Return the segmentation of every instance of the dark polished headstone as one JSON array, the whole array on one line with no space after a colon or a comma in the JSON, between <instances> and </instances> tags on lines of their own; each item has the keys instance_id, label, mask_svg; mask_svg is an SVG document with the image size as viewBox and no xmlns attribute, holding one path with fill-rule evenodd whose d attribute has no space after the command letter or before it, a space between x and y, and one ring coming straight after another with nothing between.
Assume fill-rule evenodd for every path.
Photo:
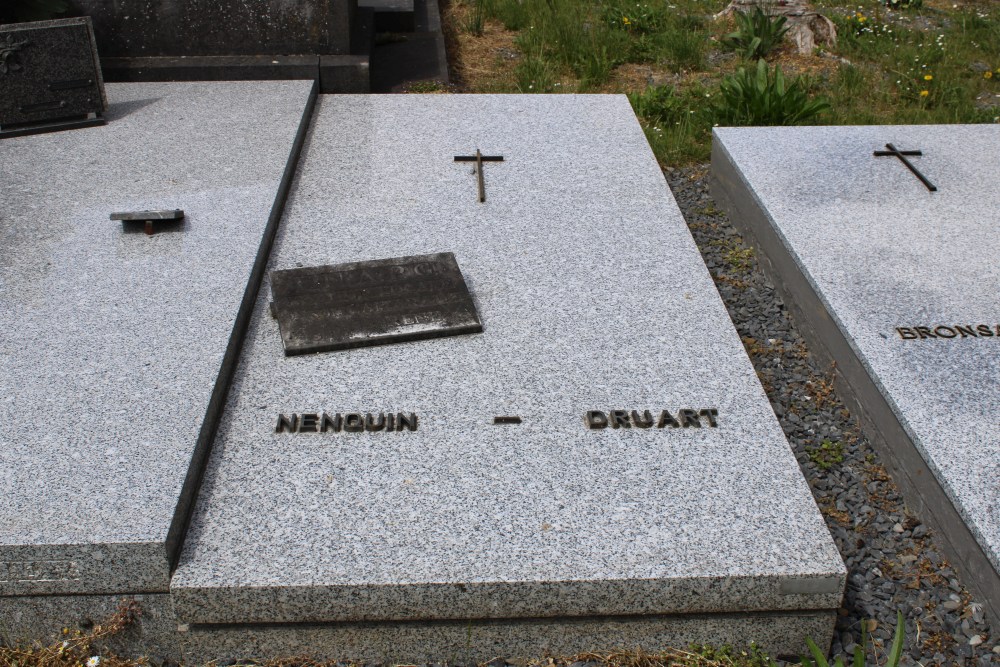
<instances>
[{"instance_id":1,"label":"dark polished headstone","mask_svg":"<svg viewBox=\"0 0 1000 667\"><path fill-rule=\"evenodd\" d=\"M71 0L72 11L91 16L102 54L107 57L253 56L266 55L320 55L353 53L351 32L357 10L356 0L256 0L250 3L239 0L158 0L152 3L141 0Z\"/></svg>"},{"instance_id":2,"label":"dark polished headstone","mask_svg":"<svg viewBox=\"0 0 1000 667\"><path fill-rule=\"evenodd\" d=\"M18 133L43 130L39 126L48 123L43 129L66 129L63 120L74 126L103 123L99 116L108 108L92 27L89 17L4 25L0 29L0 128Z\"/></svg>"},{"instance_id":3,"label":"dark polished headstone","mask_svg":"<svg viewBox=\"0 0 1000 667\"><path fill-rule=\"evenodd\" d=\"M286 356L438 337L482 332L482 325L464 278L452 253L436 254L275 271L271 275L272 311L278 321Z\"/></svg>"}]
</instances>

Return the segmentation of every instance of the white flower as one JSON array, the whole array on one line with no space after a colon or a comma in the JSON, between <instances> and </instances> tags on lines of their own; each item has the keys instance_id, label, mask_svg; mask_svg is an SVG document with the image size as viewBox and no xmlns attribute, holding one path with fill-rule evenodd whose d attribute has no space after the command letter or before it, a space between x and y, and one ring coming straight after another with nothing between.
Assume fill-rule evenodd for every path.
<instances>
[{"instance_id":1,"label":"white flower","mask_svg":"<svg viewBox=\"0 0 1000 667\"><path fill-rule=\"evenodd\" d=\"M102 659L98 656L93 656L86 661L86 667L98 667Z\"/></svg>"}]
</instances>

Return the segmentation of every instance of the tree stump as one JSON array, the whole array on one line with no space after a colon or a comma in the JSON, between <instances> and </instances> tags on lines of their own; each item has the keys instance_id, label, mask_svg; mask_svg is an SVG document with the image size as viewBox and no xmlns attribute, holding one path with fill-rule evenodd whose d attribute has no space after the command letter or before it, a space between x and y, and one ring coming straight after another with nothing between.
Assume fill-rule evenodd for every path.
<instances>
[{"instance_id":1,"label":"tree stump","mask_svg":"<svg viewBox=\"0 0 1000 667\"><path fill-rule=\"evenodd\" d=\"M799 53L810 54L816 46L822 45L833 46L836 42L836 27L830 19L814 11L805 0L731 0L730 4L713 18L718 19L729 15L736 11L747 13L758 7L769 15L786 17L788 29L787 36L794 41Z\"/></svg>"}]
</instances>

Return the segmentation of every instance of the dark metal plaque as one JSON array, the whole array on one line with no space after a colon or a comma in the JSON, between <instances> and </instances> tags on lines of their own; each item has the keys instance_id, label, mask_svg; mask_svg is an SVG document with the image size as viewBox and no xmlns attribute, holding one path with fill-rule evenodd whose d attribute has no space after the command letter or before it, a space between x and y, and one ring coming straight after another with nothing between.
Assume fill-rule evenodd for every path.
<instances>
[{"instance_id":1,"label":"dark metal plaque","mask_svg":"<svg viewBox=\"0 0 1000 667\"><path fill-rule=\"evenodd\" d=\"M93 115L98 118L108 107L90 17L4 25L0 27L0 95L0 126L5 131L21 126L66 120L79 121Z\"/></svg>"},{"instance_id":2,"label":"dark metal plaque","mask_svg":"<svg viewBox=\"0 0 1000 667\"><path fill-rule=\"evenodd\" d=\"M271 273L272 314L277 318L286 356L480 332L483 327L463 276L452 253L436 254L275 271Z\"/></svg>"}]
</instances>

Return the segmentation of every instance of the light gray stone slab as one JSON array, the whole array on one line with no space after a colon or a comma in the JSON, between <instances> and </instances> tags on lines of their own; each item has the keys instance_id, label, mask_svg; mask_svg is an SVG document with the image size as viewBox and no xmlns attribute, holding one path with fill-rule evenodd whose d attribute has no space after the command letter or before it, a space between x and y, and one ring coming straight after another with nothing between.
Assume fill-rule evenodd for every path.
<instances>
[{"instance_id":1,"label":"light gray stone slab","mask_svg":"<svg viewBox=\"0 0 1000 667\"><path fill-rule=\"evenodd\" d=\"M765 250L779 282L817 340L839 366L859 414L886 447L912 508L929 518L949 543L954 564L998 619L996 600L1000 599L1000 453L1000 236L997 223L1000 193L995 175L1000 171L1000 126L886 126L804 128L716 129L713 168L716 195ZM924 154L908 158L938 189L932 193L894 157L872 157L887 143ZM933 339L897 329L917 327L941 328ZM956 331L958 326L973 326L972 335Z\"/></svg>"},{"instance_id":2,"label":"light gray stone slab","mask_svg":"<svg viewBox=\"0 0 1000 667\"><path fill-rule=\"evenodd\" d=\"M2 241L0 292L0 367L0 489L0 595L68 594L167 591L171 556L183 524L184 506L212 431L205 416L219 407L236 351L230 342L241 307L247 318L256 292L247 288L311 90L311 82L109 84L108 126L5 140L0 145L0 234ZM149 236L108 219L113 211L176 208L186 211L184 223Z\"/></svg>"},{"instance_id":3,"label":"light gray stone slab","mask_svg":"<svg viewBox=\"0 0 1000 667\"><path fill-rule=\"evenodd\" d=\"M267 306L269 288L263 288L172 590L181 624L334 622L559 617L836 609L841 599L845 568L625 96L421 96L325 96L319 106L269 270L453 251L478 307L484 330L478 335L287 358ZM278 414L414 412L420 418L418 431L275 433ZM586 428L585 413L592 410L684 410L717 409L717 428L703 416L700 428ZM480 203L471 166L452 159L476 150L505 159L485 166L486 203ZM495 416L521 416L522 424L493 425Z\"/></svg>"}]
</instances>

